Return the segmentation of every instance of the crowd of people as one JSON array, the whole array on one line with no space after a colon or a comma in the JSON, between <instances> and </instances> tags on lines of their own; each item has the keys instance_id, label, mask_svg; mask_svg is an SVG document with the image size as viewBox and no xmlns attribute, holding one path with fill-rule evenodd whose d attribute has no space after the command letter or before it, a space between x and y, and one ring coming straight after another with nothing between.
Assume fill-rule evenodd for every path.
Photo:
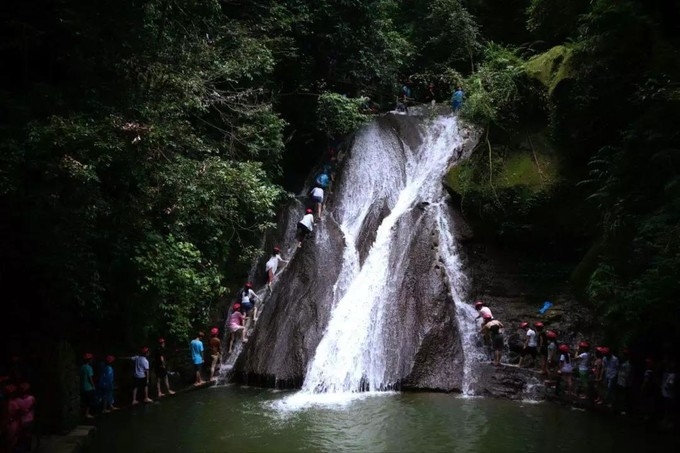
<instances>
[{"instance_id":1,"label":"crowd of people","mask_svg":"<svg viewBox=\"0 0 680 453\"><path fill-rule=\"evenodd\" d=\"M30 451L34 434L35 413L37 400L32 391L30 383L22 379L16 379L11 376L0 376L0 451Z\"/></svg>"},{"instance_id":2,"label":"crowd of people","mask_svg":"<svg viewBox=\"0 0 680 453\"><path fill-rule=\"evenodd\" d=\"M560 335L554 330L547 329L543 322L537 320L532 324L525 321L518 326L522 342L517 366L521 368L534 368L544 376L546 387L553 390L555 395L561 398L578 400L609 408L623 414L637 408L645 417L659 411L669 418L675 409L676 393L676 364L670 353L665 355L659 363L650 356L639 362L643 367L633 362L629 348L622 348L618 356L613 348L603 345L594 347L587 341L580 341L573 345L559 339ZM505 326L494 317L489 306L484 301L476 301L474 305L477 311L482 342L493 365L501 367L501 357L506 347Z\"/></svg>"}]
</instances>

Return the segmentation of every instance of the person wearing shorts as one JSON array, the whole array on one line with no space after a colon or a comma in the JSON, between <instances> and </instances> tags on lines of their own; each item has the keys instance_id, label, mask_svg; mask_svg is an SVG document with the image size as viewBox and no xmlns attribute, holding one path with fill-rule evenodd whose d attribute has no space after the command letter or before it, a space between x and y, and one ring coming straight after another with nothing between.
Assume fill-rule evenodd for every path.
<instances>
[{"instance_id":1,"label":"person wearing shorts","mask_svg":"<svg viewBox=\"0 0 680 453\"><path fill-rule=\"evenodd\" d=\"M190 345L192 361L193 365L194 365L195 379L194 385L198 386L206 383L202 380L201 373L201 369L204 363L203 354L204 349L202 341L204 337L204 333L201 331L199 331L197 337L191 341Z\"/></svg>"},{"instance_id":2,"label":"person wearing shorts","mask_svg":"<svg viewBox=\"0 0 680 453\"><path fill-rule=\"evenodd\" d=\"M303 241L310 236L313 230L314 218L312 209L307 208L305 214L302 219L298 222L297 226L297 230L298 248L302 247Z\"/></svg>"},{"instance_id":3,"label":"person wearing shorts","mask_svg":"<svg viewBox=\"0 0 680 453\"><path fill-rule=\"evenodd\" d=\"M161 385L164 381L167 391L167 393L171 395L176 393L170 389L169 381L166 358L166 350L164 338L158 339L159 345L155 352L154 369L155 369L157 388L157 393L158 397L166 396L161 390Z\"/></svg>"},{"instance_id":4,"label":"person wearing shorts","mask_svg":"<svg viewBox=\"0 0 680 453\"><path fill-rule=\"evenodd\" d=\"M81 404L84 410L84 416L89 419L94 418L91 414L91 410L95 403L95 387L93 379L94 374L92 366L93 354L89 353L85 353L83 357L84 362L80 369L80 380L81 400Z\"/></svg>"},{"instance_id":5,"label":"person wearing shorts","mask_svg":"<svg viewBox=\"0 0 680 453\"><path fill-rule=\"evenodd\" d=\"M537 335L535 331L531 328L527 322L522 322L521 327L525 332L525 340L522 355L520 359L519 366L521 368L527 355L531 356L533 361L534 366L536 364L536 360L538 353L538 344Z\"/></svg>"},{"instance_id":6,"label":"person wearing shorts","mask_svg":"<svg viewBox=\"0 0 680 453\"><path fill-rule=\"evenodd\" d=\"M321 219L322 208L324 196L324 190L320 185L316 185L310 192L310 197L316 208L317 214L317 221Z\"/></svg>"},{"instance_id":7,"label":"person wearing shorts","mask_svg":"<svg viewBox=\"0 0 680 453\"><path fill-rule=\"evenodd\" d=\"M234 304L232 313L229 318L229 326L230 336L228 352L230 354L232 353L234 340L236 336L239 331L241 332L241 340L244 344L248 341L246 337L247 335L247 331L245 325L245 316L242 307L238 304Z\"/></svg>"},{"instance_id":8,"label":"person wearing shorts","mask_svg":"<svg viewBox=\"0 0 680 453\"><path fill-rule=\"evenodd\" d=\"M482 328L482 332L489 331L491 342L491 348L493 352L493 366L500 366L501 355L504 345L502 330L504 326L499 320L491 319L487 314L484 318L484 324Z\"/></svg>"},{"instance_id":9,"label":"person wearing shorts","mask_svg":"<svg viewBox=\"0 0 680 453\"><path fill-rule=\"evenodd\" d=\"M149 352L149 347L142 347L139 355L131 357L134 363L134 385L132 393L132 405L138 404L137 397L138 392L143 392L144 396L144 403L150 403L154 401L148 396L149 372L149 364L148 360Z\"/></svg>"}]
</instances>

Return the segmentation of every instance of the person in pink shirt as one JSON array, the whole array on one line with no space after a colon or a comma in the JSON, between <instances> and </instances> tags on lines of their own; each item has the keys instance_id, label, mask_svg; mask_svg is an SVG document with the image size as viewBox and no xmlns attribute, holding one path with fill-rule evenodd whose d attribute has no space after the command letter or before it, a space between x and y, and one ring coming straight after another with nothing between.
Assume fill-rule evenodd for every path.
<instances>
[{"instance_id":1,"label":"person in pink shirt","mask_svg":"<svg viewBox=\"0 0 680 453\"><path fill-rule=\"evenodd\" d=\"M16 400L19 411L21 424L19 435L19 443L26 451L30 450L32 437L34 432L34 423L36 399L31 393L30 388L30 384L26 382L22 382L19 386L19 395Z\"/></svg>"},{"instance_id":2,"label":"person in pink shirt","mask_svg":"<svg viewBox=\"0 0 680 453\"><path fill-rule=\"evenodd\" d=\"M242 311L239 303L233 305L233 311L229 318L229 324L230 336L228 352L230 354L233 348L234 339L237 332L241 331L241 339L244 343L248 341L246 337L247 334L245 326L245 316Z\"/></svg>"}]
</instances>

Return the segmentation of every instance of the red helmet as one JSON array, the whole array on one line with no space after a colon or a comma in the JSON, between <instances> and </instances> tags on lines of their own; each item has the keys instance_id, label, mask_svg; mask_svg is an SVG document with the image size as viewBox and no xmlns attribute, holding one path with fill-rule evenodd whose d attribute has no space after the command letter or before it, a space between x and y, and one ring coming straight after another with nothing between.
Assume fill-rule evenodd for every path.
<instances>
[{"instance_id":1,"label":"red helmet","mask_svg":"<svg viewBox=\"0 0 680 453\"><path fill-rule=\"evenodd\" d=\"M545 326L544 325L542 322L538 321L534 323L534 326L539 329L541 329Z\"/></svg>"},{"instance_id":2,"label":"red helmet","mask_svg":"<svg viewBox=\"0 0 680 453\"><path fill-rule=\"evenodd\" d=\"M241 305L239 303L235 303L233 306L233 311L238 311L240 309Z\"/></svg>"},{"instance_id":3,"label":"red helmet","mask_svg":"<svg viewBox=\"0 0 680 453\"><path fill-rule=\"evenodd\" d=\"M586 349L588 349L590 347L589 343L585 342L586 341L582 341L578 344L579 348Z\"/></svg>"},{"instance_id":4,"label":"red helmet","mask_svg":"<svg viewBox=\"0 0 680 453\"><path fill-rule=\"evenodd\" d=\"M140 351L143 354L145 354L149 352L149 348L145 346L141 348Z\"/></svg>"},{"instance_id":5,"label":"red helmet","mask_svg":"<svg viewBox=\"0 0 680 453\"><path fill-rule=\"evenodd\" d=\"M246 288L252 288L252 284L251 282L247 282L245 285Z\"/></svg>"},{"instance_id":6,"label":"red helmet","mask_svg":"<svg viewBox=\"0 0 680 453\"><path fill-rule=\"evenodd\" d=\"M527 322L523 322L520 324L520 328L524 329L525 328L529 327L529 323Z\"/></svg>"},{"instance_id":7,"label":"red helmet","mask_svg":"<svg viewBox=\"0 0 680 453\"><path fill-rule=\"evenodd\" d=\"M556 339L557 337L557 333L553 331L547 331L546 333L546 337L549 339Z\"/></svg>"},{"instance_id":8,"label":"red helmet","mask_svg":"<svg viewBox=\"0 0 680 453\"><path fill-rule=\"evenodd\" d=\"M217 327L213 327L210 332L211 332L211 335L217 335L219 333L219 329Z\"/></svg>"},{"instance_id":9,"label":"red helmet","mask_svg":"<svg viewBox=\"0 0 680 453\"><path fill-rule=\"evenodd\" d=\"M611 352L610 348L606 346L603 346L601 349L603 350L601 351L603 355L609 355Z\"/></svg>"},{"instance_id":10,"label":"red helmet","mask_svg":"<svg viewBox=\"0 0 680 453\"><path fill-rule=\"evenodd\" d=\"M480 309L483 305L483 302L480 300L479 300L475 302L474 306L476 309Z\"/></svg>"},{"instance_id":11,"label":"red helmet","mask_svg":"<svg viewBox=\"0 0 680 453\"><path fill-rule=\"evenodd\" d=\"M313 212L311 208L307 208L305 212L307 213L305 214L312 214L312 212Z\"/></svg>"},{"instance_id":12,"label":"red helmet","mask_svg":"<svg viewBox=\"0 0 680 453\"><path fill-rule=\"evenodd\" d=\"M161 338L158 339L159 344L165 343L165 339L161 337Z\"/></svg>"},{"instance_id":13,"label":"red helmet","mask_svg":"<svg viewBox=\"0 0 680 453\"><path fill-rule=\"evenodd\" d=\"M105 361L110 364L114 362L115 361L115 357L111 355L107 355L105 358Z\"/></svg>"},{"instance_id":14,"label":"red helmet","mask_svg":"<svg viewBox=\"0 0 680 453\"><path fill-rule=\"evenodd\" d=\"M595 351L601 354L604 354L604 347L600 346L597 346L595 349Z\"/></svg>"},{"instance_id":15,"label":"red helmet","mask_svg":"<svg viewBox=\"0 0 680 453\"><path fill-rule=\"evenodd\" d=\"M87 360L93 359L93 354L88 352L89 353L84 353L83 356L84 359Z\"/></svg>"},{"instance_id":16,"label":"red helmet","mask_svg":"<svg viewBox=\"0 0 680 453\"><path fill-rule=\"evenodd\" d=\"M569 346L565 344L561 344L558 348L560 352L568 353L569 351Z\"/></svg>"},{"instance_id":17,"label":"red helmet","mask_svg":"<svg viewBox=\"0 0 680 453\"><path fill-rule=\"evenodd\" d=\"M488 313L484 313L482 316L482 317L484 320L488 320L492 319L492 315Z\"/></svg>"},{"instance_id":18,"label":"red helmet","mask_svg":"<svg viewBox=\"0 0 680 453\"><path fill-rule=\"evenodd\" d=\"M31 387L29 383L27 382L21 382L18 387L21 391L25 393L29 391Z\"/></svg>"},{"instance_id":19,"label":"red helmet","mask_svg":"<svg viewBox=\"0 0 680 453\"><path fill-rule=\"evenodd\" d=\"M273 249L274 254L276 254L280 253L280 248L277 246L276 245Z\"/></svg>"}]
</instances>

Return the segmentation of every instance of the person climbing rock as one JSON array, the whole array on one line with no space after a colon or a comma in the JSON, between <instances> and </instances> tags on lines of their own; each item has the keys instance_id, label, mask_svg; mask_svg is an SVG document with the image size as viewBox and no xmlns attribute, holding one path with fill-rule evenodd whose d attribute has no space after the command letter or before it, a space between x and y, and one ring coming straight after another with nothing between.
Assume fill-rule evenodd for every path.
<instances>
[{"instance_id":1,"label":"person climbing rock","mask_svg":"<svg viewBox=\"0 0 680 453\"><path fill-rule=\"evenodd\" d=\"M478 320L478 326L481 326L483 323L484 315L489 315L491 320L493 319L493 315L489 307L481 300L477 300L474 305L476 310L478 311L478 316L474 319Z\"/></svg>"},{"instance_id":2,"label":"person climbing rock","mask_svg":"<svg viewBox=\"0 0 680 453\"><path fill-rule=\"evenodd\" d=\"M315 182L315 184L323 189L326 189L329 185L331 180L329 175L324 171L323 171L316 177Z\"/></svg>"},{"instance_id":3,"label":"person climbing rock","mask_svg":"<svg viewBox=\"0 0 680 453\"><path fill-rule=\"evenodd\" d=\"M286 264L288 261L282 259L280 253L280 247L274 247L270 259L266 262L265 269L267 274L268 284L269 289L271 290L271 285L278 269L279 264L282 263Z\"/></svg>"},{"instance_id":4,"label":"person climbing rock","mask_svg":"<svg viewBox=\"0 0 680 453\"><path fill-rule=\"evenodd\" d=\"M464 92L460 86L457 86L457 87L453 94L452 93L451 104L452 110L454 113L460 110L464 101L465 96Z\"/></svg>"},{"instance_id":5,"label":"person climbing rock","mask_svg":"<svg viewBox=\"0 0 680 453\"><path fill-rule=\"evenodd\" d=\"M537 332L538 346L537 346L541 371L544 375L546 373L547 363L547 348L548 344L545 331L544 330L544 324L539 321L534 323L535 332Z\"/></svg>"},{"instance_id":6,"label":"person climbing rock","mask_svg":"<svg viewBox=\"0 0 680 453\"><path fill-rule=\"evenodd\" d=\"M230 333L228 352L228 354L232 354L234 340L237 332L241 331L241 339L243 343L247 343L247 331L245 325L245 316L243 313L242 308L240 304L234 304L232 313L229 318L229 324L228 326Z\"/></svg>"},{"instance_id":7,"label":"person climbing rock","mask_svg":"<svg viewBox=\"0 0 680 453\"><path fill-rule=\"evenodd\" d=\"M482 328L482 332L486 331L489 332L491 347L493 354L493 362L494 366L500 366L501 355L504 345L502 330L504 327L502 323L498 320L493 319L488 313L483 316L484 322Z\"/></svg>"},{"instance_id":8,"label":"person climbing rock","mask_svg":"<svg viewBox=\"0 0 680 453\"><path fill-rule=\"evenodd\" d=\"M168 394L172 395L176 393L170 389L167 365L165 338L159 338L158 343L159 343L154 355L154 369L156 377L157 391L157 395L159 398L166 395L162 391L161 384L164 383Z\"/></svg>"},{"instance_id":9,"label":"person climbing rock","mask_svg":"<svg viewBox=\"0 0 680 453\"><path fill-rule=\"evenodd\" d=\"M221 342L218 336L219 334L219 330L216 326L211 329L211 337L209 342L211 357L210 374L209 381L213 381L216 380L214 376L221 354Z\"/></svg>"},{"instance_id":10,"label":"person climbing rock","mask_svg":"<svg viewBox=\"0 0 680 453\"><path fill-rule=\"evenodd\" d=\"M586 399L586 395L588 387L590 368L590 346L587 342L583 341L578 344L575 357L578 361L578 371L577 392L579 399Z\"/></svg>"},{"instance_id":11,"label":"person climbing rock","mask_svg":"<svg viewBox=\"0 0 680 453\"><path fill-rule=\"evenodd\" d=\"M118 409L114 404L114 383L115 377L113 368L113 364L116 358L110 354L105 357L104 365L98 381L98 389L103 405L103 412L106 413Z\"/></svg>"},{"instance_id":12,"label":"person climbing rock","mask_svg":"<svg viewBox=\"0 0 680 453\"><path fill-rule=\"evenodd\" d=\"M143 401L146 403L150 403L154 401L149 396L148 390L149 382L149 360L148 362L149 351L149 347L141 347L139 355L131 357L134 363L134 370L133 374L134 378L134 386L132 392L132 405L138 404L137 397L139 390L143 391L144 397Z\"/></svg>"},{"instance_id":13,"label":"person climbing rock","mask_svg":"<svg viewBox=\"0 0 680 453\"><path fill-rule=\"evenodd\" d=\"M194 364L195 380L194 385L197 386L201 385L205 383L202 378L201 373L201 369L203 365L204 361L203 356L204 347L202 341L204 337L204 333L201 331L199 331L197 337L191 341L190 346L192 360L193 366Z\"/></svg>"},{"instance_id":14,"label":"person climbing rock","mask_svg":"<svg viewBox=\"0 0 680 453\"><path fill-rule=\"evenodd\" d=\"M521 368L527 355L529 355L532 357L533 365L536 366L536 360L538 351L537 347L538 343L536 332L530 327L528 322L522 322L519 327L525 331L525 338L522 355L520 359L518 367Z\"/></svg>"},{"instance_id":15,"label":"person climbing rock","mask_svg":"<svg viewBox=\"0 0 680 453\"><path fill-rule=\"evenodd\" d=\"M257 295L252 288L252 283L248 282L243 287L240 292L240 304L247 317L252 310L253 314L253 321L257 323L258 315L258 309L256 305L256 301L260 301Z\"/></svg>"},{"instance_id":16,"label":"person climbing rock","mask_svg":"<svg viewBox=\"0 0 680 453\"><path fill-rule=\"evenodd\" d=\"M297 230L298 248L302 247L303 241L308 238L311 234L313 230L314 218L312 209L307 208L305 214L302 219L298 222L297 226Z\"/></svg>"},{"instance_id":17,"label":"person climbing rock","mask_svg":"<svg viewBox=\"0 0 680 453\"><path fill-rule=\"evenodd\" d=\"M560 378L560 383L557 387L558 391L562 387L560 384L563 384L567 394L571 394L572 390L572 376L573 368L571 363L570 350L569 346L565 344L561 344L558 348L560 353L558 367L558 374Z\"/></svg>"},{"instance_id":18,"label":"person climbing rock","mask_svg":"<svg viewBox=\"0 0 680 453\"><path fill-rule=\"evenodd\" d=\"M92 363L94 357L92 353L85 353L83 356L83 363L80 369L80 381L81 401L81 405L84 410L84 418L91 419L95 417L91 413L95 403L95 386L93 378L94 374Z\"/></svg>"},{"instance_id":19,"label":"person climbing rock","mask_svg":"<svg viewBox=\"0 0 680 453\"><path fill-rule=\"evenodd\" d=\"M321 218L322 208L324 197L324 191L322 187L317 184L309 193L312 202L313 202L316 209L316 215L317 213L316 221L319 221Z\"/></svg>"}]
</instances>

